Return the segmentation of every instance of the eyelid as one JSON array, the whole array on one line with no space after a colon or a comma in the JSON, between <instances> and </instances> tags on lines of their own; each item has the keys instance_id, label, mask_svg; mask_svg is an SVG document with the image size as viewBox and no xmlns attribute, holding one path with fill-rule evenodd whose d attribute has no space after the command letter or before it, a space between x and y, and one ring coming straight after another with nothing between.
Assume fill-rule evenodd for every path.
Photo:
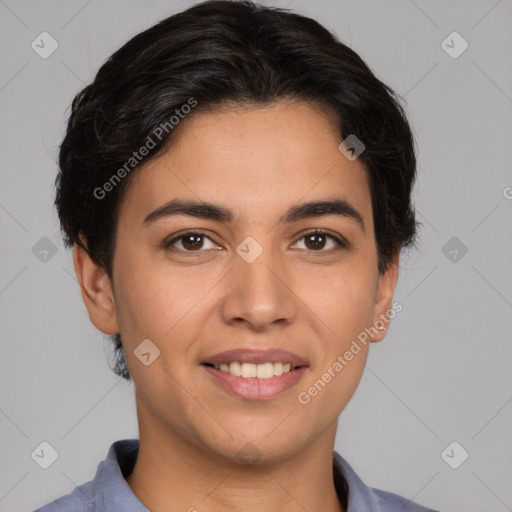
<instances>
[{"instance_id":1,"label":"eyelid","mask_svg":"<svg viewBox=\"0 0 512 512\"><path fill-rule=\"evenodd\" d=\"M346 249L350 248L351 245L346 238L338 234L335 234L327 229L317 228L313 228L299 234L296 238L293 244L294 245L299 242L302 238L312 234L322 234L334 240L337 245L337 250ZM172 236L172 239L166 239L163 243L163 248L172 252L172 244L189 235L199 235L209 239L211 241L217 245L220 245L207 234L201 230L189 229ZM320 250L316 251L312 250L310 252L322 254L321 253L331 254L334 250ZM178 252L191 253L196 253L205 252L200 250L194 251L185 251L177 249Z\"/></svg>"},{"instance_id":2,"label":"eyelid","mask_svg":"<svg viewBox=\"0 0 512 512\"><path fill-rule=\"evenodd\" d=\"M304 237L311 234L320 234L325 235L333 239L341 250L343 248L347 249L351 247L350 242L346 238L339 234L332 232L327 229L318 228L314 228L301 233L299 237L297 238L297 242ZM329 251L311 251L316 252L323 253L321 252L329 253Z\"/></svg>"},{"instance_id":3,"label":"eyelid","mask_svg":"<svg viewBox=\"0 0 512 512\"><path fill-rule=\"evenodd\" d=\"M169 239L164 240L163 245L164 249L171 250L170 247L173 243L178 241L181 239L191 235L199 235L207 238L217 245L221 245L211 238L213 237L200 230L191 229L185 230L174 235ZM197 252L204 252L202 251L185 251L179 250L182 252L186 252L190 253Z\"/></svg>"}]
</instances>

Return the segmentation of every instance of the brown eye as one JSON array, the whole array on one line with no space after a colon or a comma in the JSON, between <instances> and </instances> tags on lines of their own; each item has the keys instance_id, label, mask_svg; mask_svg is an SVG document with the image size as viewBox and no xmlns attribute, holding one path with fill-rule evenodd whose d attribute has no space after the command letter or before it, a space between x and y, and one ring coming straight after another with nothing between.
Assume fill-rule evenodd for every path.
<instances>
[{"instance_id":1,"label":"brown eye","mask_svg":"<svg viewBox=\"0 0 512 512\"><path fill-rule=\"evenodd\" d=\"M218 247L209 236L201 232L194 231L190 231L181 234L164 243L164 249L177 252L203 252L202 249L210 249ZM304 234L298 241L305 240L305 250L322 253L331 253L343 248L348 248L349 244L343 239L321 230L317 230ZM204 246L209 242L211 246ZM300 242L296 242L296 245Z\"/></svg>"},{"instance_id":2,"label":"brown eye","mask_svg":"<svg viewBox=\"0 0 512 512\"><path fill-rule=\"evenodd\" d=\"M186 252L201 252L201 249L205 249L205 242L210 241L213 247L206 247L207 249L217 247L208 236L203 233L194 231L192 232L187 232L173 238L165 243L165 248L169 250L176 250ZM181 244L181 248L178 244L177 243Z\"/></svg>"},{"instance_id":3,"label":"brown eye","mask_svg":"<svg viewBox=\"0 0 512 512\"><path fill-rule=\"evenodd\" d=\"M330 252L335 251L341 248L347 248L348 244L342 239L321 230L315 230L315 231L307 233L298 240L305 240L304 244L306 249L315 252ZM331 241L331 246L326 248L329 244L329 240L334 241L334 246Z\"/></svg>"},{"instance_id":4,"label":"brown eye","mask_svg":"<svg viewBox=\"0 0 512 512\"><path fill-rule=\"evenodd\" d=\"M181 237L182 241L182 246L187 250L194 250L202 248L203 244L204 244L204 240L202 235L198 235L192 234L193 235L188 235Z\"/></svg>"},{"instance_id":5,"label":"brown eye","mask_svg":"<svg viewBox=\"0 0 512 512\"><path fill-rule=\"evenodd\" d=\"M327 239L326 235L314 233L313 234L309 234L305 236L305 244L308 249L316 250L317 249L324 249L326 244Z\"/></svg>"}]
</instances>

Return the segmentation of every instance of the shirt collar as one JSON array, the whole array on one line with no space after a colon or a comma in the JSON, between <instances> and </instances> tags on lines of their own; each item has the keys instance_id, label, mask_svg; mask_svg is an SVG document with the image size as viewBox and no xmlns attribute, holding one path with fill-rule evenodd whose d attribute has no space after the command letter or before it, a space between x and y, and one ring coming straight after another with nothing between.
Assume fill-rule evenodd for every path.
<instances>
[{"instance_id":1,"label":"shirt collar","mask_svg":"<svg viewBox=\"0 0 512 512\"><path fill-rule=\"evenodd\" d=\"M138 455L139 439L123 439L115 442L111 445L105 460L99 464L96 474L87 493L90 500L94 502L100 512L125 509L134 512L150 512L147 508L142 504L134 494L125 479L132 471ZM345 459L340 456L337 452L333 450L333 472L335 485L338 495L348 486L348 512L355 512L359 510L365 510L373 512L381 512L382 510L379 500L372 489L365 485Z\"/></svg>"}]
</instances>

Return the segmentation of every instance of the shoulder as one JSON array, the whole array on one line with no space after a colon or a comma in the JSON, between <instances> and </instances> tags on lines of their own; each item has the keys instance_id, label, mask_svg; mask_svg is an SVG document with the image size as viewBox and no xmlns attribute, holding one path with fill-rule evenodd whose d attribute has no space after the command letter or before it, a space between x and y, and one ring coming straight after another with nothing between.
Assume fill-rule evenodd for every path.
<instances>
[{"instance_id":1,"label":"shoulder","mask_svg":"<svg viewBox=\"0 0 512 512\"><path fill-rule=\"evenodd\" d=\"M87 497L88 484L77 487L72 493L61 497L35 510L34 512L94 512L96 507L93 501Z\"/></svg>"},{"instance_id":2,"label":"shoulder","mask_svg":"<svg viewBox=\"0 0 512 512\"><path fill-rule=\"evenodd\" d=\"M367 486L355 472L348 462L334 450L334 467L336 472L343 475L348 487L349 503L348 512L363 510L366 512L395 512L401 510L405 512L439 512L439 511L420 505L405 497L386 491Z\"/></svg>"},{"instance_id":3,"label":"shoulder","mask_svg":"<svg viewBox=\"0 0 512 512\"><path fill-rule=\"evenodd\" d=\"M117 441L111 444L106 459L99 463L95 476L92 480L76 487L72 492L53 501L39 508L33 512L86 512L129 509L135 511L147 511L134 495L124 479L124 475L131 472L137 456L139 444L138 439L127 439Z\"/></svg>"},{"instance_id":4,"label":"shoulder","mask_svg":"<svg viewBox=\"0 0 512 512\"><path fill-rule=\"evenodd\" d=\"M411 500L399 495L378 489L370 488L380 506L378 510L382 510L382 512L394 512L398 510L402 510L405 512L439 512L439 511L426 507L414 502Z\"/></svg>"}]
</instances>

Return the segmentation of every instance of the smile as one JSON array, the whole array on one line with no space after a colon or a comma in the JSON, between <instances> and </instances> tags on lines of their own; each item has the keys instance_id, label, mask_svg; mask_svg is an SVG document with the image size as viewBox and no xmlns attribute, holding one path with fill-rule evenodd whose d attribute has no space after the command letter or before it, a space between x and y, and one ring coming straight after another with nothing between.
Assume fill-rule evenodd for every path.
<instances>
[{"instance_id":1,"label":"smile","mask_svg":"<svg viewBox=\"0 0 512 512\"><path fill-rule=\"evenodd\" d=\"M225 392L249 400L266 400L275 398L291 388L300 380L307 369L307 366L292 368L290 364L272 363L257 364L232 362L228 364L216 365L203 364L202 366L211 377L215 385Z\"/></svg>"},{"instance_id":2,"label":"smile","mask_svg":"<svg viewBox=\"0 0 512 512\"><path fill-rule=\"evenodd\" d=\"M276 376L280 376L284 373L292 372L292 367L290 363L273 362L267 362L260 364L246 363L242 363L235 361L228 364L222 363L219 365L213 365L214 368L223 372L232 374L239 377L248 378L268 379Z\"/></svg>"}]
</instances>

